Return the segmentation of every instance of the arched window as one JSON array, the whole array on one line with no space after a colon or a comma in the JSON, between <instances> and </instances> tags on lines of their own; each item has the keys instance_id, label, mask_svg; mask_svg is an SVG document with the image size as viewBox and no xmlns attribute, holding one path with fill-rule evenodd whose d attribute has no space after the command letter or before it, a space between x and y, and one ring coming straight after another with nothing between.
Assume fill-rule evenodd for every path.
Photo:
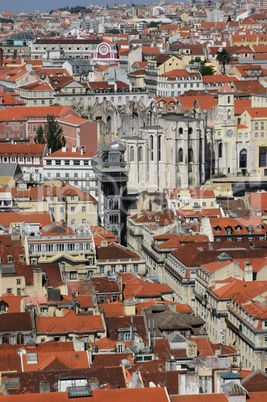
<instances>
[{"instance_id":1,"label":"arched window","mask_svg":"<svg viewBox=\"0 0 267 402\"><path fill-rule=\"evenodd\" d=\"M219 143L218 150L218 157L221 158L222 158L223 148L223 144L221 143Z\"/></svg>"},{"instance_id":2,"label":"arched window","mask_svg":"<svg viewBox=\"0 0 267 402\"><path fill-rule=\"evenodd\" d=\"M161 161L161 134L158 138L158 161Z\"/></svg>"},{"instance_id":3,"label":"arched window","mask_svg":"<svg viewBox=\"0 0 267 402\"><path fill-rule=\"evenodd\" d=\"M232 115L231 110L232 109L228 109L227 116L228 120L231 120Z\"/></svg>"},{"instance_id":4,"label":"arched window","mask_svg":"<svg viewBox=\"0 0 267 402\"><path fill-rule=\"evenodd\" d=\"M181 147L178 152L178 161L179 163L183 162L183 150Z\"/></svg>"},{"instance_id":5,"label":"arched window","mask_svg":"<svg viewBox=\"0 0 267 402\"><path fill-rule=\"evenodd\" d=\"M153 160L153 137L151 134L150 139L150 153L151 157L150 158L152 162Z\"/></svg>"},{"instance_id":6,"label":"arched window","mask_svg":"<svg viewBox=\"0 0 267 402\"><path fill-rule=\"evenodd\" d=\"M181 126L179 129L179 134L183 134L183 128Z\"/></svg>"},{"instance_id":7,"label":"arched window","mask_svg":"<svg viewBox=\"0 0 267 402\"><path fill-rule=\"evenodd\" d=\"M138 162L141 162L143 159L143 148L140 146L138 149Z\"/></svg>"},{"instance_id":8,"label":"arched window","mask_svg":"<svg viewBox=\"0 0 267 402\"><path fill-rule=\"evenodd\" d=\"M134 148L132 145L130 148L130 162L133 162L134 160Z\"/></svg>"},{"instance_id":9,"label":"arched window","mask_svg":"<svg viewBox=\"0 0 267 402\"><path fill-rule=\"evenodd\" d=\"M247 168L247 153L246 149L242 149L240 152L239 161L239 167L242 168Z\"/></svg>"},{"instance_id":10,"label":"arched window","mask_svg":"<svg viewBox=\"0 0 267 402\"><path fill-rule=\"evenodd\" d=\"M189 127L188 130L188 134L192 134L192 127Z\"/></svg>"},{"instance_id":11,"label":"arched window","mask_svg":"<svg viewBox=\"0 0 267 402\"><path fill-rule=\"evenodd\" d=\"M231 102L231 98L232 97L228 96L227 101L228 104L232 103Z\"/></svg>"},{"instance_id":12,"label":"arched window","mask_svg":"<svg viewBox=\"0 0 267 402\"><path fill-rule=\"evenodd\" d=\"M189 157L189 163L193 163L194 161L193 154L193 150L191 147L189 150L189 155L188 153Z\"/></svg>"},{"instance_id":13,"label":"arched window","mask_svg":"<svg viewBox=\"0 0 267 402\"><path fill-rule=\"evenodd\" d=\"M111 116L108 116L107 119L107 129L109 133L111 130Z\"/></svg>"}]
</instances>

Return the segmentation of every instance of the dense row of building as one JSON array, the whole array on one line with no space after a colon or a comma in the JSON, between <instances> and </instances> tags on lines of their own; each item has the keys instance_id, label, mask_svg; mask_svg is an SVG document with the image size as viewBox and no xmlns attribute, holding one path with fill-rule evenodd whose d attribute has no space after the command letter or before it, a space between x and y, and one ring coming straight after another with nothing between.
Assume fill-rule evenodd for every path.
<instances>
[{"instance_id":1,"label":"dense row of building","mask_svg":"<svg viewBox=\"0 0 267 402\"><path fill-rule=\"evenodd\" d=\"M267 399L267 199L266 194L267 156L267 15L265 2L191 2L132 5L117 4L106 8L97 5L31 13L0 12L0 394L0 401L82 400L191 401L261 402ZM59 145L49 139L57 133L61 136Z\"/></svg>"}]
</instances>

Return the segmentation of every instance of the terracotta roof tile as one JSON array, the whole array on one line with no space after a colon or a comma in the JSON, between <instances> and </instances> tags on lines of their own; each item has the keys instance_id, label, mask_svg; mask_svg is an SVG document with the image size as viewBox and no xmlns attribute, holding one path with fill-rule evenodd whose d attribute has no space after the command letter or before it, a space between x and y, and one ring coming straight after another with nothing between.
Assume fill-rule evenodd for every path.
<instances>
[{"instance_id":1,"label":"terracotta roof tile","mask_svg":"<svg viewBox=\"0 0 267 402\"><path fill-rule=\"evenodd\" d=\"M124 401L133 402L139 401L154 402L157 400L157 402L168 402L169 400L168 396L164 387L156 387L154 388L145 388L123 389L111 389L106 391L100 390L95 390L93 393L94 400L91 402L106 402L108 397L109 400L120 402L126 402Z\"/></svg>"},{"instance_id":2,"label":"terracotta roof tile","mask_svg":"<svg viewBox=\"0 0 267 402\"><path fill-rule=\"evenodd\" d=\"M131 325L132 325L131 316L113 317L115 316L111 317L106 317L105 320L107 327L109 337L111 340L118 341L119 339L119 331L118 333L119 328L126 328L130 329ZM146 328L143 316L133 316L133 326L136 327L136 331L139 336L145 341L148 339Z\"/></svg>"},{"instance_id":3,"label":"terracotta roof tile","mask_svg":"<svg viewBox=\"0 0 267 402\"><path fill-rule=\"evenodd\" d=\"M98 304L98 306L101 312L104 312L106 317L111 316L122 316L125 314L124 309L124 304L123 302L115 301L115 302L104 304Z\"/></svg>"},{"instance_id":4,"label":"terracotta roof tile","mask_svg":"<svg viewBox=\"0 0 267 402\"><path fill-rule=\"evenodd\" d=\"M106 277L92 277L91 279L93 284L96 295L104 293L120 293L121 291L118 283L115 279L115 281L111 281Z\"/></svg>"},{"instance_id":5,"label":"terracotta roof tile","mask_svg":"<svg viewBox=\"0 0 267 402\"><path fill-rule=\"evenodd\" d=\"M97 252L97 256L98 260L111 260L130 259L140 259L141 257L136 253L127 249L127 248L115 243L111 243L106 247L98 247Z\"/></svg>"},{"instance_id":6,"label":"terracotta roof tile","mask_svg":"<svg viewBox=\"0 0 267 402\"><path fill-rule=\"evenodd\" d=\"M77 333L91 332L104 331L103 323L100 315L88 316L85 315L81 316L77 316L73 311L69 311L68 316L60 317L36 317L35 321L36 323L36 331L39 333L45 333L49 334L58 333L64 333L68 332Z\"/></svg>"}]
</instances>

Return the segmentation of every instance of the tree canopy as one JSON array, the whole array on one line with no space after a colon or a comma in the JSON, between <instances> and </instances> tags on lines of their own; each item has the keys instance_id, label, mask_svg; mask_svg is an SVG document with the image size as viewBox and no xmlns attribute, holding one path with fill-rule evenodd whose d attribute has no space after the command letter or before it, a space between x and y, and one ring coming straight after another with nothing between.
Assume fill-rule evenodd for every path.
<instances>
[{"instance_id":1,"label":"tree canopy","mask_svg":"<svg viewBox=\"0 0 267 402\"><path fill-rule=\"evenodd\" d=\"M227 73L226 72L225 65L231 61L231 56L232 56L231 52L223 48L222 50L217 52L217 58L216 56L217 61L222 62L223 68L223 74Z\"/></svg>"},{"instance_id":2,"label":"tree canopy","mask_svg":"<svg viewBox=\"0 0 267 402\"><path fill-rule=\"evenodd\" d=\"M214 73L213 69L212 68L212 67L204 65L202 65L200 71L202 75L202 76L209 75L213 75Z\"/></svg>"},{"instance_id":3,"label":"tree canopy","mask_svg":"<svg viewBox=\"0 0 267 402\"><path fill-rule=\"evenodd\" d=\"M47 115L47 122L45 123L44 130L42 126L39 126L37 130L37 134L34 140L35 143L40 144L47 143L48 147L51 151L52 153L60 149L64 146L66 145L66 140L64 136L62 135L63 129L55 119L55 116L51 115Z\"/></svg>"}]
</instances>

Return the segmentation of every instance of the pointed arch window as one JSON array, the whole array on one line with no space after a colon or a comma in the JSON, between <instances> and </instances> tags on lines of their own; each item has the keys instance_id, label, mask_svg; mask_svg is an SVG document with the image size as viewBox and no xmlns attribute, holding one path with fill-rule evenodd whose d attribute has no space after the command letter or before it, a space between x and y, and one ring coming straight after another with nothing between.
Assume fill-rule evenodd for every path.
<instances>
[{"instance_id":1,"label":"pointed arch window","mask_svg":"<svg viewBox=\"0 0 267 402\"><path fill-rule=\"evenodd\" d=\"M178 152L178 162L181 163L183 162L183 150L181 147Z\"/></svg>"}]
</instances>

